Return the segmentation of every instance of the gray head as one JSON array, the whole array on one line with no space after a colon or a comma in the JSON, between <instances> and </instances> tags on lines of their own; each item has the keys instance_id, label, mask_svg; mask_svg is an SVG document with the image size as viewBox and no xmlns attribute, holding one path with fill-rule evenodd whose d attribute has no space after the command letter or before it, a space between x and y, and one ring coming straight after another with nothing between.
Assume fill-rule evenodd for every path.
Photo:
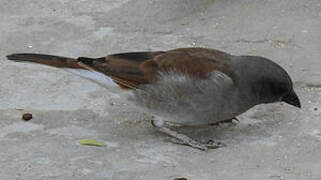
<instances>
[{"instance_id":1,"label":"gray head","mask_svg":"<svg viewBox=\"0 0 321 180\"><path fill-rule=\"evenodd\" d=\"M293 84L291 79L286 71L282 67L270 60L262 57L254 56L235 56L231 62L231 67L234 74L235 83L237 83L239 88L247 89L240 92L247 92L243 94L256 104L278 102L282 101L297 107L301 107L300 101L293 89Z\"/></svg>"}]
</instances>

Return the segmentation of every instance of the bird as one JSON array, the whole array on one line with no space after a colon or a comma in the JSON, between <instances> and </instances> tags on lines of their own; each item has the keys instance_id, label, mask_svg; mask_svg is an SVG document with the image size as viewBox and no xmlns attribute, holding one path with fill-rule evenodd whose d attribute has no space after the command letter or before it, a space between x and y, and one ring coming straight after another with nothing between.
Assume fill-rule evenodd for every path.
<instances>
[{"instance_id":1,"label":"bird","mask_svg":"<svg viewBox=\"0 0 321 180\"><path fill-rule=\"evenodd\" d=\"M118 87L120 92L125 92L126 100L142 110L153 115L152 124L161 132L172 138L173 142L189 146L197 149L204 150L221 147L224 143L213 141L203 142L193 139L186 135L175 130L175 125L196 127L230 121L255 106L261 104L283 102L301 109L301 103L293 88L293 83L288 73L279 65L266 57L243 55L233 55L220 50L198 47L188 47L159 51L138 51L113 54L98 58L79 57L73 58L31 53L17 53L6 56L8 60L37 63L67 70L75 74L95 82L107 88L112 87Z\"/></svg>"}]
</instances>

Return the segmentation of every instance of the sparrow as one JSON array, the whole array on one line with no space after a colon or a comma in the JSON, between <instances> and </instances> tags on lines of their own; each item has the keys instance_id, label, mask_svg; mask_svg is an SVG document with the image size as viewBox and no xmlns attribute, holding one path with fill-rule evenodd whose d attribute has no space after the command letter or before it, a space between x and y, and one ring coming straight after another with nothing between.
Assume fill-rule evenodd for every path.
<instances>
[{"instance_id":1,"label":"sparrow","mask_svg":"<svg viewBox=\"0 0 321 180\"><path fill-rule=\"evenodd\" d=\"M289 75L282 67L271 60L258 56L235 56L219 50L204 48L179 48L166 51L132 52L113 54L98 58L90 58L86 57L72 58L40 54L19 53L6 56L9 60L38 63L68 70L73 73L96 82L108 88L117 86L122 91L126 91L125 96L129 102L154 116L152 123L159 131L168 135L174 139L176 143L187 145L202 150L219 147L223 144L216 141L200 142L174 130L173 125L192 126L200 126L229 121L256 105L283 101L288 104L301 108L300 101L293 88L293 84Z\"/></svg>"}]
</instances>

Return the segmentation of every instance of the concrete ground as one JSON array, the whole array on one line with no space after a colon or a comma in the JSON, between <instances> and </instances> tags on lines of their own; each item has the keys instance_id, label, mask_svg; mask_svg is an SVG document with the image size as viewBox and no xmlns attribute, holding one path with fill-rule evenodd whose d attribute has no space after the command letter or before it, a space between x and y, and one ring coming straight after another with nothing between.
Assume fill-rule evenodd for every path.
<instances>
[{"instance_id":1,"label":"concrete ground","mask_svg":"<svg viewBox=\"0 0 321 180\"><path fill-rule=\"evenodd\" d=\"M52 0L0 0L0 128L0 180L22 179L45 180L49 179L74 180L135 180L148 179L171 180L183 176L189 180L314 180L321 180L321 4L320 0L140 0ZM197 46L214 48L238 55L245 54L260 55L273 59L287 70L292 77L303 106L301 110L282 104L274 104L257 106L239 117L240 124L195 129L187 128L181 130L197 139L213 138L226 143L227 147L205 152L170 143L167 137L157 132L150 124L151 116L138 111L120 97L97 85L61 70L39 65L18 63L6 61L5 55L16 52L37 52L76 57L80 56L97 57L118 52L145 50L164 50L173 48ZM106 142L108 147L91 147L78 144L78 139L89 138ZM30 122L21 121L21 115L26 112L32 113L34 117Z\"/></svg>"}]
</instances>

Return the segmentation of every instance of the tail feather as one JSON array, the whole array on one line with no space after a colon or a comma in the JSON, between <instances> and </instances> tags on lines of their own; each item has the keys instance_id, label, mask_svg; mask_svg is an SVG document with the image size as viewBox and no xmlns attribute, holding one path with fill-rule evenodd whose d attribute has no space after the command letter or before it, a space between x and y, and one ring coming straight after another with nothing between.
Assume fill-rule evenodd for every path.
<instances>
[{"instance_id":1,"label":"tail feather","mask_svg":"<svg viewBox=\"0 0 321 180\"><path fill-rule=\"evenodd\" d=\"M114 87L118 87L116 83L113 80L113 79L108 76L97 71L90 67L91 64L92 66L93 61L101 61L104 59L96 59L81 57L76 59L64 57L56 56L41 54L28 54L24 53L22 54L16 54L8 55L7 58L14 61L21 62L29 62L42 64L60 68L62 68L67 71L86 79L90 80L104 87L109 88Z\"/></svg>"},{"instance_id":2,"label":"tail feather","mask_svg":"<svg viewBox=\"0 0 321 180\"><path fill-rule=\"evenodd\" d=\"M26 53L23 53L19 54L12 54L7 56L7 59L19 62L30 62L42 64L60 68L65 68L80 69L84 69L83 67L78 64L78 60L76 59L64 57L49 55L41 54L37 54L29 53L31 54Z\"/></svg>"}]
</instances>

